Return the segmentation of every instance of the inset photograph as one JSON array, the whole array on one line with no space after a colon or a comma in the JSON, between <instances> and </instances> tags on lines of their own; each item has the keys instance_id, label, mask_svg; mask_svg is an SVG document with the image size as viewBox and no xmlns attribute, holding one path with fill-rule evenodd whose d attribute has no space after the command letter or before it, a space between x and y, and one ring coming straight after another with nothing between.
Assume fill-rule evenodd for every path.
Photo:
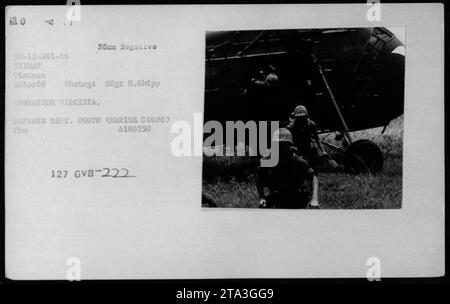
<instances>
[{"instance_id":1,"label":"inset photograph","mask_svg":"<svg viewBox=\"0 0 450 304\"><path fill-rule=\"evenodd\" d=\"M403 114L404 110L405 27L377 28L300 29L206 32L205 83L202 186L202 208L310 209L399 209L402 204Z\"/></svg>"}]
</instances>

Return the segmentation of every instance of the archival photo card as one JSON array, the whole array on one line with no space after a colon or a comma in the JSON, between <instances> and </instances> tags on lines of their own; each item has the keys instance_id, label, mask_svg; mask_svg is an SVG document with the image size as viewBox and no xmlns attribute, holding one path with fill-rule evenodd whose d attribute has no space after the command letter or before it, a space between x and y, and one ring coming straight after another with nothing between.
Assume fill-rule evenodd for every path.
<instances>
[{"instance_id":1,"label":"archival photo card","mask_svg":"<svg viewBox=\"0 0 450 304\"><path fill-rule=\"evenodd\" d=\"M5 276L10 280L85 280L357 278L371 281L395 277L442 277L445 265L444 202L444 7L438 4L373 4L176 5L115 5L7 6L5 15Z\"/></svg>"}]
</instances>

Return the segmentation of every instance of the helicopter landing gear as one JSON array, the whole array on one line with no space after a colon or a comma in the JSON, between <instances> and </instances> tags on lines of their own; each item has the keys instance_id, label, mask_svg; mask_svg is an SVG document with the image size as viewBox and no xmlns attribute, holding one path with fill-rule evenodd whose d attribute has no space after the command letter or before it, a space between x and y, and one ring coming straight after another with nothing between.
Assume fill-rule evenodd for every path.
<instances>
[{"instance_id":1,"label":"helicopter landing gear","mask_svg":"<svg viewBox=\"0 0 450 304\"><path fill-rule=\"evenodd\" d=\"M343 164L346 170L352 173L367 173L371 174L381 172L383 165L383 154L380 148L373 141L362 139L364 140L358 140L354 142L344 151L343 160Z\"/></svg>"},{"instance_id":2,"label":"helicopter landing gear","mask_svg":"<svg viewBox=\"0 0 450 304\"><path fill-rule=\"evenodd\" d=\"M338 134L338 139L342 140L342 147L337 147L323 141L327 146L344 151L343 160L344 168L348 171L355 174L362 173L368 173L370 174L380 172L383 166L383 154L380 148L373 142L369 140L358 140L353 142L350 136L348 126L341 111L340 107L337 102L332 91L325 74L313 50L311 55L313 61L316 65L320 74L322 77L323 83L327 90L328 94L342 125L342 130L340 134Z\"/></svg>"}]
</instances>

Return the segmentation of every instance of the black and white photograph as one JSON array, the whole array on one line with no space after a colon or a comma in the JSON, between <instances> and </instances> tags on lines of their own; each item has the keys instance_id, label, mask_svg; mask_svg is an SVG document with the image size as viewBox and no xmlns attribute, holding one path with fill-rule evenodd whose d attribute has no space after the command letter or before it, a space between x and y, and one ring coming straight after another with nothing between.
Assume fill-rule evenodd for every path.
<instances>
[{"instance_id":1,"label":"black and white photograph","mask_svg":"<svg viewBox=\"0 0 450 304\"><path fill-rule=\"evenodd\" d=\"M401 209L402 195L402 168L405 52L405 28L376 28L342 28L206 32L205 99L204 122L217 121L223 127L219 136L215 128L205 131L205 141L212 144L204 147L206 155L203 159L203 192L202 203L204 207L244 208ZM279 161L271 166L261 166L261 160L270 156L261 151L260 142L271 136L267 130L275 121L279 128L272 133L273 144L279 145ZM236 133L233 142L225 132ZM207 141L211 136L215 140Z\"/></svg>"}]
</instances>

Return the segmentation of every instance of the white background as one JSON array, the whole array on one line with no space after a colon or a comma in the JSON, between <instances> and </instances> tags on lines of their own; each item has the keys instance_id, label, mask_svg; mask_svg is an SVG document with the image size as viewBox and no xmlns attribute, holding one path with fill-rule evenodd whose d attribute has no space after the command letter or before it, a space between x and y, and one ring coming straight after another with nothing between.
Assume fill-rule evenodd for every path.
<instances>
[{"instance_id":1,"label":"white background","mask_svg":"<svg viewBox=\"0 0 450 304\"><path fill-rule=\"evenodd\" d=\"M83 279L326 277L364 277L368 268L365 260L374 256L381 260L381 276L436 276L444 274L444 155L443 151L444 67L443 6L438 4L382 4L381 22L369 23L366 18L367 5L337 5L191 6L117 7L81 6L81 21L70 27L63 25L67 7L8 7L6 16L27 16L27 27L7 27L6 40L6 276L12 279L65 279L68 257L81 258ZM169 115L173 121L182 119L192 122L194 112L203 112L205 32L218 30L368 27L406 27L406 61L403 200L402 209L394 210L206 210L200 209L201 191L201 157L177 158L170 154L170 144L175 135L170 134L170 125L155 126L150 136L117 133L115 127L34 127L32 133L24 136L12 136L11 118L25 116L78 116ZM12 88L12 55L17 52L70 52L68 64L52 63L46 90L21 92ZM86 92L62 87L63 79L94 80L101 85L106 79L141 79L159 79L163 85L159 90L137 89L94 89ZM107 166L127 167L138 177L134 179L50 179L50 170L100 168ZM103 104L98 107L25 108L12 106L12 100L19 97L76 97L94 97ZM157 43L158 51L150 54L145 52L96 52L97 43ZM52 27L43 21L51 18L56 20Z\"/></svg>"}]
</instances>

